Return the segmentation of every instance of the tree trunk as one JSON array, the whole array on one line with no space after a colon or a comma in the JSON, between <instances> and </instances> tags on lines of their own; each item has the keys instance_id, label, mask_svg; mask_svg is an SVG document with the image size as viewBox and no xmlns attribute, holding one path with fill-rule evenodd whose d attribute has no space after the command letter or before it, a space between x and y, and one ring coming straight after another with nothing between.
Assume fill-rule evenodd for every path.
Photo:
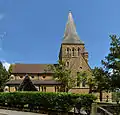
<instances>
[{"instance_id":1,"label":"tree trunk","mask_svg":"<svg viewBox=\"0 0 120 115\"><path fill-rule=\"evenodd\" d=\"M92 92L92 86L89 86L89 94L93 93Z\"/></svg>"},{"instance_id":2,"label":"tree trunk","mask_svg":"<svg viewBox=\"0 0 120 115\"><path fill-rule=\"evenodd\" d=\"M65 91L65 86L63 85L61 85L60 92L65 92L66 90Z\"/></svg>"},{"instance_id":3,"label":"tree trunk","mask_svg":"<svg viewBox=\"0 0 120 115\"><path fill-rule=\"evenodd\" d=\"M100 101L102 101L102 90L100 90Z\"/></svg>"},{"instance_id":4,"label":"tree trunk","mask_svg":"<svg viewBox=\"0 0 120 115\"><path fill-rule=\"evenodd\" d=\"M66 92L70 91L68 90L70 89L66 88Z\"/></svg>"}]
</instances>

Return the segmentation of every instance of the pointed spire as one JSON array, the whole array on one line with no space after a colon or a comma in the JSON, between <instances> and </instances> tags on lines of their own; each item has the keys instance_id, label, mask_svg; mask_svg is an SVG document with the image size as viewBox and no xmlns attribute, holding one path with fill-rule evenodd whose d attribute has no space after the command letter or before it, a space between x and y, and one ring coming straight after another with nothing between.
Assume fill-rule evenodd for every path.
<instances>
[{"instance_id":1,"label":"pointed spire","mask_svg":"<svg viewBox=\"0 0 120 115\"><path fill-rule=\"evenodd\" d=\"M67 43L80 44L84 44L80 39L77 33L76 29L72 15L72 12L70 11L69 10L68 19L65 30L64 34L64 38L62 43Z\"/></svg>"}]
</instances>

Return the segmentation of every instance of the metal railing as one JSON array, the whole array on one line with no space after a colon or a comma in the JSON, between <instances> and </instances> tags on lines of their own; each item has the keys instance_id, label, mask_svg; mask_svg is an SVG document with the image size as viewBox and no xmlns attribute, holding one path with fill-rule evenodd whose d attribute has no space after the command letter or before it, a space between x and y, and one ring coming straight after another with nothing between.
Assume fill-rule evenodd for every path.
<instances>
[{"instance_id":1,"label":"metal railing","mask_svg":"<svg viewBox=\"0 0 120 115\"><path fill-rule=\"evenodd\" d=\"M97 113L101 113L101 115L114 115L111 113L107 110L102 107L98 107L97 109Z\"/></svg>"}]
</instances>

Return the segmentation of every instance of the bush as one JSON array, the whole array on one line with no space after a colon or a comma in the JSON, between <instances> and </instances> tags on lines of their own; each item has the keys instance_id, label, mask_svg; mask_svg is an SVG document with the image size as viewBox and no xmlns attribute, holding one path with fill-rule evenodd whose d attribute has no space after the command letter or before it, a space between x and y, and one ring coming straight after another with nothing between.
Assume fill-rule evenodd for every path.
<instances>
[{"instance_id":1,"label":"bush","mask_svg":"<svg viewBox=\"0 0 120 115\"><path fill-rule=\"evenodd\" d=\"M112 100L113 102L120 101L120 92L112 92Z\"/></svg>"},{"instance_id":2,"label":"bush","mask_svg":"<svg viewBox=\"0 0 120 115\"><path fill-rule=\"evenodd\" d=\"M24 105L29 105L28 107L30 108L37 107L41 108L45 110L51 110L64 111L68 111L72 109L75 104L79 102L81 103L83 107L90 107L92 103L96 98L95 96L88 94L80 94L64 93L55 93L49 92L51 93L47 92L10 92L4 93L6 92L2 93L4 92L0 93L0 105L5 105L5 102L8 106L9 107L24 107ZM81 100L78 100L79 99Z\"/></svg>"}]
</instances>

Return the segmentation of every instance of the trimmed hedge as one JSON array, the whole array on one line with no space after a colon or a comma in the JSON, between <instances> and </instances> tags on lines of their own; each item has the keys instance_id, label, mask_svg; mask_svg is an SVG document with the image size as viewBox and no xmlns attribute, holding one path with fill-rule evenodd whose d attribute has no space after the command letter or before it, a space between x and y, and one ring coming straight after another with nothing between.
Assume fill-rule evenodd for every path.
<instances>
[{"instance_id":1,"label":"trimmed hedge","mask_svg":"<svg viewBox=\"0 0 120 115\"><path fill-rule=\"evenodd\" d=\"M45 110L52 110L63 111L67 111L71 110L76 103L80 102L82 106L86 108L90 107L93 101L96 100L96 97L92 95L88 94L80 94L64 93L55 93L49 92L51 93L47 92L12 92L4 93L6 92L1 92L0 95L0 105L2 106L7 105L9 107L16 107L23 108L27 104L29 109L34 107L35 109L35 107L41 109L41 108Z\"/></svg>"}]
</instances>

